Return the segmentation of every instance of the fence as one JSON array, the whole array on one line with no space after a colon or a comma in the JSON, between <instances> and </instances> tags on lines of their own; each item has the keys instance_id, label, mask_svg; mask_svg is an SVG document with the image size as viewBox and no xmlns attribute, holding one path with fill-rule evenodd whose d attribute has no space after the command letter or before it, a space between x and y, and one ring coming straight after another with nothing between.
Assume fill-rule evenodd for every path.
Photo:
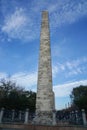
<instances>
[{"instance_id":1,"label":"fence","mask_svg":"<svg viewBox=\"0 0 87 130\"><path fill-rule=\"evenodd\" d=\"M84 109L81 110L83 111L76 111L78 110L70 111L64 111L60 112L62 111L57 112L56 117L57 124L59 122L63 124L74 125L87 125L87 119L86 114Z\"/></svg>"},{"instance_id":2,"label":"fence","mask_svg":"<svg viewBox=\"0 0 87 130\"><path fill-rule=\"evenodd\" d=\"M29 113L29 109L25 109L27 110L25 111L11 110L2 108L0 111L0 123L26 123L24 124L29 123L31 123L34 117L34 113Z\"/></svg>"},{"instance_id":3,"label":"fence","mask_svg":"<svg viewBox=\"0 0 87 130\"><path fill-rule=\"evenodd\" d=\"M87 126L87 121L85 111L83 108L82 111L76 111L78 110L72 111L57 111L53 112L53 124L56 125L82 125ZM9 110L2 108L0 111L0 123L10 123L10 124L14 123L21 124L19 123L26 124L32 124L33 118L35 117L35 113L29 112L29 109L26 109L26 111L10 110Z\"/></svg>"}]
</instances>

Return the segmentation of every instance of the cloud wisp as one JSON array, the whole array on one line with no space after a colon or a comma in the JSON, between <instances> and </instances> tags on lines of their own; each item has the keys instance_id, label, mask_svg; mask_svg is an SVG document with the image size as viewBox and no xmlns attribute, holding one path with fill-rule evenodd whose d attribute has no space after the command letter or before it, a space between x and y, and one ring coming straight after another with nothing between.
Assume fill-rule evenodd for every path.
<instances>
[{"instance_id":1,"label":"cloud wisp","mask_svg":"<svg viewBox=\"0 0 87 130\"><path fill-rule=\"evenodd\" d=\"M55 3L55 7L57 8L53 8L51 16L53 19L51 21L52 26L51 24L51 26L59 27L65 24L69 24L73 23L77 21L82 17L87 15L87 1L84 1L82 0L78 2L70 0L63 1L59 2L59 0L56 2ZM50 9L52 9L51 6L53 7L53 4L52 6L51 4ZM60 4L57 4L58 3Z\"/></svg>"},{"instance_id":2,"label":"cloud wisp","mask_svg":"<svg viewBox=\"0 0 87 130\"><path fill-rule=\"evenodd\" d=\"M14 74L8 78L8 75L5 73L0 73L0 79L4 79L3 78L7 80L9 80L9 79L14 82L16 82L16 84L22 87L26 87L24 88L28 90L36 91L37 87L36 88L37 84L37 73L36 72L28 73L23 72L19 72L19 73ZM53 86L53 87L55 94L56 97L64 97L69 96L73 88L74 88L81 85L87 85L87 80L80 80L78 81L70 82L63 84L61 84Z\"/></svg>"},{"instance_id":3,"label":"cloud wisp","mask_svg":"<svg viewBox=\"0 0 87 130\"><path fill-rule=\"evenodd\" d=\"M54 79L58 73L64 73L65 72L64 76L65 74L65 77L69 77L74 75L78 75L81 74L86 73L87 67L85 65L87 62L87 57L81 57L83 58L72 60L73 61L69 60L71 61L67 61L63 63L57 63L54 65L53 66L53 73Z\"/></svg>"},{"instance_id":4,"label":"cloud wisp","mask_svg":"<svg viewBox=\"0 0 87 130\"><path fill-rule=\"evenodd\" d=\"M13 39L18 39L26 41L32 40L32 39L34 36L32 29L31 31L32 24L31 18L29 17L27 17L26 12L23 8L17 8L14 13L7 17L5 19L4 25L2 27L2 32L6 33L8 36L8 38ZM31 25L29 24L30 22L31 24ZM31 34L33 35L28 35Z\"/></svg>"},{"instance_id":5,"label":"cloud wisp","mask_svg":"<svg viewBox=\"0 0 87 130\"><path fill-rule=\"evenodd\" d=\"M30 3L32 4L28 4L30 5L26 7L26 5L24 8L20 6L15 8L14 13L12 11L12 13L8 11L7 15L4 16L5 18L1 27L2 32L6 33L8 35L9 39L18 39L26 41L30 41L40 37L39 36L41 19L40 21L40 15L39 15L42 10L48 10L48 11L50 15L50 23L52 31L52 32L56 29L52 29L58 27L59 27L63 25L70 24L75 22L79 19L85 16L87 16L87 1L81 0L77 2L72 0L65 0L67 1L61 0L62 1L57 0L55 1L51 0L51 2L48 0L44 2L45 1L35 1L35 0ZM18 2L17 0L16 3Z\"/></svg>"},{"instance_id":6,"label":"cloud wisp","mask_svg":"<svg viewBox=\"0 0 87 130\"><path fill-rule=\"evenodd\" d=\"M13 81L14 82L21 87L23 87L28 90L33 89L33 87L35 87L37 83L37 73L35 72L29 73L23 72L20 72L16 73L9 77L6 73L0 73L0 79L4 79Z\"/></svg>"},{"instance_id":7,"label":"cloud wisp","mask_svg":"<svg viewBox=\"0 0 87 130\"><path fill-rule=\"evenodd\" d=\"M57 85L54 86L54 90L56 98L57 97L65 97L70 95L73 88L77 87L81 85L87 85L87 80L80 80L82 81L77 81L63 84Z\"/></svg>"}]
</instances>

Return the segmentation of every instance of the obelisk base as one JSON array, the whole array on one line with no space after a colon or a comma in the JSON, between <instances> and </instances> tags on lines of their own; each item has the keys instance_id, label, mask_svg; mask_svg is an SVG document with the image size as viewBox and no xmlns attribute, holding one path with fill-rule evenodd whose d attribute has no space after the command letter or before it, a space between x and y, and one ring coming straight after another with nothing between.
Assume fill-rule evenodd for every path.
<instances>
[{"instance_id":1,"label":"obelisk base","mask_svg":"<svg viewBox=\"0 0 87 130\"><path fill-rule=\"evenodd\" d=\"M37 111L35 118L33 120L33 124L44 125L52 125L53 123L53 112L52 111L46 112L48 111L39 111L38 113Z\"/></svg>"}]
</instances>

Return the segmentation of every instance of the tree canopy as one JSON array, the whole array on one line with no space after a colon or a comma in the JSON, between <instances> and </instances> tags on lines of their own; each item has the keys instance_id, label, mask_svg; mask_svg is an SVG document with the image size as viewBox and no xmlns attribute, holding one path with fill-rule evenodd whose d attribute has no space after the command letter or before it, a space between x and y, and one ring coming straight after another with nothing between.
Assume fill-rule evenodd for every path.
<instances>
[{"instance_id":1,"label":"tree canopy","mask_svg":"<svg viewBox=\"0 0 87 130\"><path fill-rule=\"evenodd\" d=\"M72 104L74 104L80 109L85 109L87 113L87 86L81 86L83 85L80 86L75 88L74 87L70 96L72 100Z\"/></svg>"},{"instance_id":2,"label":"tree canopy","mask_svg":"<svg viewBox=\"0 0 87 130\"><path fill-rule=\"evenodd\" d=\"M31 91L27 91L23 89L23 88L16 85L16 83L14 83L11 81L1 80L0 85L0 108L4 107L5 108L10 109L14 109L23 110L27 108L29 108L30 111L35 111L36 97L36 93Z\"/></svg>"}]
</instances>

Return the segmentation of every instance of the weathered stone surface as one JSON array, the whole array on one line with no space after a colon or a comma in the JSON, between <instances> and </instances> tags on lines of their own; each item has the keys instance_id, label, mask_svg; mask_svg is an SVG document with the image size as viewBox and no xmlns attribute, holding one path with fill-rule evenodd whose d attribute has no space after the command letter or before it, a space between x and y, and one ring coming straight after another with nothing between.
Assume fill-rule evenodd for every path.
<instances>
[{"instance_id":1,"label":"weathered stone surface","mask_svg":"<svg viewBox=\"0 0 87 130\"><path fill-rule=\"evenodd\" d=\"M40 51L39 62L38 79L37 90L36 107L36 116L34 120L35 123L38 124L52 124L52 112L55 107L54 104L54 94L52 88L52 73L51 60L51 56L50 41L49 26L48 13L47 11L43 11L42 14L42 20L41 29L40 46Z\"/></svg>"},{"instance_id":2,"label":"weathered stone surface","mask_svg":"<svg viewBox=\"0 0 87 130\"><path fill-rule=\"evenodd\" d=\"M52 125L52 121L53 123L52 118L53 116L51 111L47 112L48 111L39 111L36 113L36 117L34 119L33 123L36 124L50 125Z\"/></svg>"}]
</instances>

